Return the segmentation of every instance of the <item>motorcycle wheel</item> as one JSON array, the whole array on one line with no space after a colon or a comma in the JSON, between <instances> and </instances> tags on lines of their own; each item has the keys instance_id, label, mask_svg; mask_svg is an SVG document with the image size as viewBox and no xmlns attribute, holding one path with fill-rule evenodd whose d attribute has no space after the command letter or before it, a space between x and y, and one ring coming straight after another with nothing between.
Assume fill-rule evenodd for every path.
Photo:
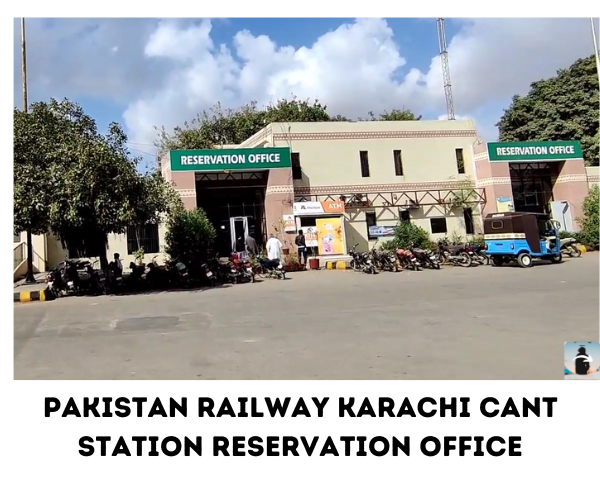
<instances>
[{"instance_id":1,"label":"motorcycle wheel","mask_svg":"<svg viewBox=\"0 0 600 500\"><path fill-rule=\"evenodd\" d=\"M461 267L465 267L466 268L471 266L472 262L472 260L469 254L465 253L462 253L458 256L459 258L458 262Z\"/></svg>"},{"instance_id":2,"label":"motorcycle wheel","mask_svg":"<svg viewBox=\"0 0 600 500\"><path fill-rule=\"evenodd\" d=\"M569 256L572 257L576 258L581 257L582 253L580 249L577 245L573 244L570 244L566 246L569 253Z\"/></svg>"},{"instance_id":3,"label":"motorcycle wheel","mask_svg":"<svg viewBox=\"0 0 600 500\"><path fill-rule=\"evenodd\" d=\"M448 258L446 254L444 253L439 253L438 256L439 263L440 265L444 265L448 264Z\"/></svg>"}]
</instances>

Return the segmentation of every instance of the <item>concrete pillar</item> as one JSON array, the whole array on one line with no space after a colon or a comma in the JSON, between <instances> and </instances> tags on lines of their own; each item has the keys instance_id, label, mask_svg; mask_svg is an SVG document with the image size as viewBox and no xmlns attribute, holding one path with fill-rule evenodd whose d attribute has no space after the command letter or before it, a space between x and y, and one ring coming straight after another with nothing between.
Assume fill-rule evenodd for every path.
<instances>
[{"instance_id":1,"label":"concrete pillar","mask_svg":"<svg viewBox=\"0 0 600 500\"><path fill-rule=\"evenodd\" d=\"M573 225L576 232L581 228L577 219L583 216L582 206L584 198L587 196L589 188L588 185L588 178L586 172L584 163L582 159L566 160L559 168L559 173L553 185L553 197L555 201L568 201L571 208L571 212L573 219Z\"/></svg>"},{"instance_id":2,"label":"concrete pillar","mask_svg":"<svg viewBox=\"0 0 600 500\"><path fill-rule=\"evenodd\" d=\"M291 168L278 168L269 170L265 199L265 206L266 232L265 238L268 238L269 234L279 232L283 245L292 248L295 234L287 234L282 231L282 225L281 221L284 215L289 215L293 213L294 191Z\"/></svg>"},{"instance_id":3,"label":"concrete pillar","mask_svg":"<svg viewBox=\"0 0 600 500\"><path fill-rule=\"evenodd\" d=\"M507 197L513 199L513 195L508 162L490 162L488 156L487 149L487 145L485 144L478 144L474 146L474 157L477 182L477 187L485 188L486 198L487 202L482 211L484 216L490 213L494 213L498 211L497 200L501 197Z\"/></svg>"},{"instance_id":4,"label":"concrete pillar","mask_svg":"<svg viewBox=\"0 0 600 500\"><path fill-rule=\"evenodd\" d=\"M170 176L175 188L182 200L184 207L189 210L197 207L195 173L192 171L180 171L172 172L171 170Z\"/></svg>"}]
</instances>

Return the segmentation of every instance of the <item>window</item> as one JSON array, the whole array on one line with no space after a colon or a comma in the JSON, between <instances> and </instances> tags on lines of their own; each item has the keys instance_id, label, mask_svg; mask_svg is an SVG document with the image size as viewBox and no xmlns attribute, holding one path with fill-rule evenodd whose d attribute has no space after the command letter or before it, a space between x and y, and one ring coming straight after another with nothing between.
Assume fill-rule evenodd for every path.
<instances>
[{"instance_id":1,"label":"window","mask_svg":"<svg viewBox=\"0 0 600 500\"><path fill-rule=\"evenodd\" d=\"M393 153L394 157L395 175L398 176L403 176L404 174L403 170L402 159L401 150L394 150Z\"/></svg>"},{"instance_id":2,"label":"window","mask_svg":"<svg viewBox=\"0 0 600 500\"><path fill-rule=\"evenodd\" d=\"M465 174L465 165L464 160L463 149L455 149L456 159L457 169L459 174Z\"/></svg>"},{"instance_id":3,"label":"window","mask_svg":"<svg viewBox=\"0 0 600 500\"><path fill-rule=\"evenodd\" d=\"M370 177L369 163L368 156L368 151L360 151L360 157L361 171L362 177Z\"/></svg>"},{"instance_id":4,"label":"window","mask_svg":"<svg viewBox=\"0 0 600 500\"><path fill-rule=\"evenodd\" d=\"M375 240L378 238L375 236L371 236L370 233L370 228L377 225L376 216L377 215L373 212L368 212L365 214L366 218L367 231L368 239L371 240Z\"/></svg>"},{"instance_id":5,"label":"window","mask_svg":"<svg viewBox=\"0 0 600 500\"><path fill-rule=\"evenodd\" d=\"M145 254L152 253L159 253L159 243L158 224L149 224L141 227L129 226L127 229L127 251L130 256L141 248L143 249Z\"/></svg>"},{"instance_id":6,"label":"window","mask_svg":"<svg viewBox=\"0 0 600 500\"><path fill-rule=\"evenodd\" d=\"M302 170L300 160L300 154L296 152L292 152L291 154L291 158L292 178L295 180L301 180L302 178Z\"/></svg>"},{"instance_id":7,"label":"window","mask_svg":"<svg viewBox=\"0 0 600 500\"><path fill-rule=\"evenodd\" d=\"M404 210L400 209L399 212L400 221L403 223L410 223L410 214L409 210Z\"/></svg>"},{"instance_id":8,"label":"window","mask_svg":"<svg viewBox=\"0 0 600 500\"><path fill-rule=\"evenodd\" d=\"M430 219L431 229L431 233L433 234L446 233L447 231L447 226L446 219L443 217L435 217L437 218L432 218Z\"/></svg>"},{"instance_id":9,"label":"window","mask_svg":"<svg viewBox=\"0 0 600 500\"><path fill-rule=\"evenodd\" d=\"M465 208L463 212L464 217L466 234L472 235L475 231L474 230L474 222L472 210L471 208Z\"/></svg>"}]
</instances>

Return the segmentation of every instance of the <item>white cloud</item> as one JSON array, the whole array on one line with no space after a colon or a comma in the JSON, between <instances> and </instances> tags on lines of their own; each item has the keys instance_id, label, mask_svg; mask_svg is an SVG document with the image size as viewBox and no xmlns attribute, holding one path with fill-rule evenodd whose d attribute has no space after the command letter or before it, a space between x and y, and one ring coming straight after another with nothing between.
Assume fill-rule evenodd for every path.
<instances>
[{"instance_id":1,"label":"white cloud","mask_svg":"<svg viewBox=\"0 0 600 500\"><path fill-rule=\"evenodd\" d=\"M181 29L159 27L146 46L146 54L186 62L171 77L164 86L132 103L124 115L128 126L138 141L149 142L154 135L152 124L176 125L218 100L233 105L252 100L265 103L271 99L291 95L316 98L328 105L330 111L354 117L373 111L403 107L435 117L446 110L439 57L434 57L427 73L405 68L406 62L395 42L392 30L384 20L362 19L322 35L313 45L298 48L280 47L267 36L241 31L232 39L236 58L224 47L214 48L210 40L210 22L204 22L200 27ZM448 45L455 107L457 113L475 120L486 139L495 140L495 124L513 94L526 92L532 81L554 75L557 69L570 65L577 58L589 55L593 50L585 19L479 19L465 23ZM399 70L405 74L398 80Z\"/></svg>"},{"instance_id":2,"label":"white cloud","mask_svg":"<svg viewBox=\"0 0 600 500\"><path fill-rule=\"evenodd\" d=\"M296 96L316 98L327 104L330 111L354 118L367 113L404 107L434 119L446 112L439 57L433 57L429 69L423 72L413 67L396 42L391 27L382 19L361 19L323 34L311 45L300 47L279 46L267 36L240 30L225 46L214 42L210 20L199 23L188 20L110 20L56 21L49 27L36 20L28 42L32 80L31 91L60 97L64 95L111 99L127 106L124 117L132 142L151 143L155 136L154 125L176 126L219 101L226 106L235 106L254 100L263 105L274 98ZM556 70L594 52L587 19L479 19L460 23L460 30L448 43L455 110L457 115L473 118L485 139L495 139L495 123L514 94L527 92L530 82L555 75ZM15 82L19 76L17 56L15 63Z\"/></svg>"}]
</instances>

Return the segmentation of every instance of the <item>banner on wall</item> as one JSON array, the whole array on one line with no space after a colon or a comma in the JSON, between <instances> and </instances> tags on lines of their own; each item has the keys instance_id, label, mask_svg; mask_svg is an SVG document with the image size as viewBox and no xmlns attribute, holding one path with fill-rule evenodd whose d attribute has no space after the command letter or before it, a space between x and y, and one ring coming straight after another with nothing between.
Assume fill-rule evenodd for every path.
<instances>
[{"instance_id":1,"label":"banner on wall","mask_svg":"<svg viewBox=\"0 0 600 500\"><path fill-rule=\"evenodd\" d=\"M306 247L318 247L318 235L316 226L307 226L299 228L302 230L305 237Z\"/></svg>"},{"instance_id":2,"label":"banner on wall","mask_svg":"<svg viewBox=\"0 0 600 500\"><path fill-rule=\"evenodd\" d=\"M318 245L318 250L320 255L330 255L343 254L344 252L343 227L342 229L343 217L336 217L334 218L327 218L317 219Z\"/></svg>"},{"instance_id":3,"label":"banner on wall","mask_svg":"<svg viewBox=\"0 0 600 500\"><path fill-rule=\"evenodd\" d=\"M299 216L306 215L339 214L343 214L345 211L345 203L340 201L338 202L327 201L323 202L297 202L293 204L293 214Z\"/></svg>"},{"instance_id":4,"label":"banner on wall","mask_svg":"<svg viewBox=\"0 0 600 500\"><path fill-rule=\"evenodd\" d=\"M497 211L500 212L514 212L514 206L513 201L511 197L498 197L497 200Z\"/></svg>"},{"instance_id":5,"label":"banner on wall","mask_svg":"<svg viewBox=\"0 0 600 500\"><path fill-rule=\"evenodd\" d=\"M380 237L393 236L394 232L395 226L370 226L368 230L369 237Z\"/></svg>"},{"instance_id":6,"label":"banner on wall","mask_svg":"<svg viewBox=\"0 0 600 500\"><path fill-rule=\"evenodd\" d=\"M293 215L283 215L284 231L287 232L296 232L296 225L295 216Z\"/></svg>"}]
</instances>

